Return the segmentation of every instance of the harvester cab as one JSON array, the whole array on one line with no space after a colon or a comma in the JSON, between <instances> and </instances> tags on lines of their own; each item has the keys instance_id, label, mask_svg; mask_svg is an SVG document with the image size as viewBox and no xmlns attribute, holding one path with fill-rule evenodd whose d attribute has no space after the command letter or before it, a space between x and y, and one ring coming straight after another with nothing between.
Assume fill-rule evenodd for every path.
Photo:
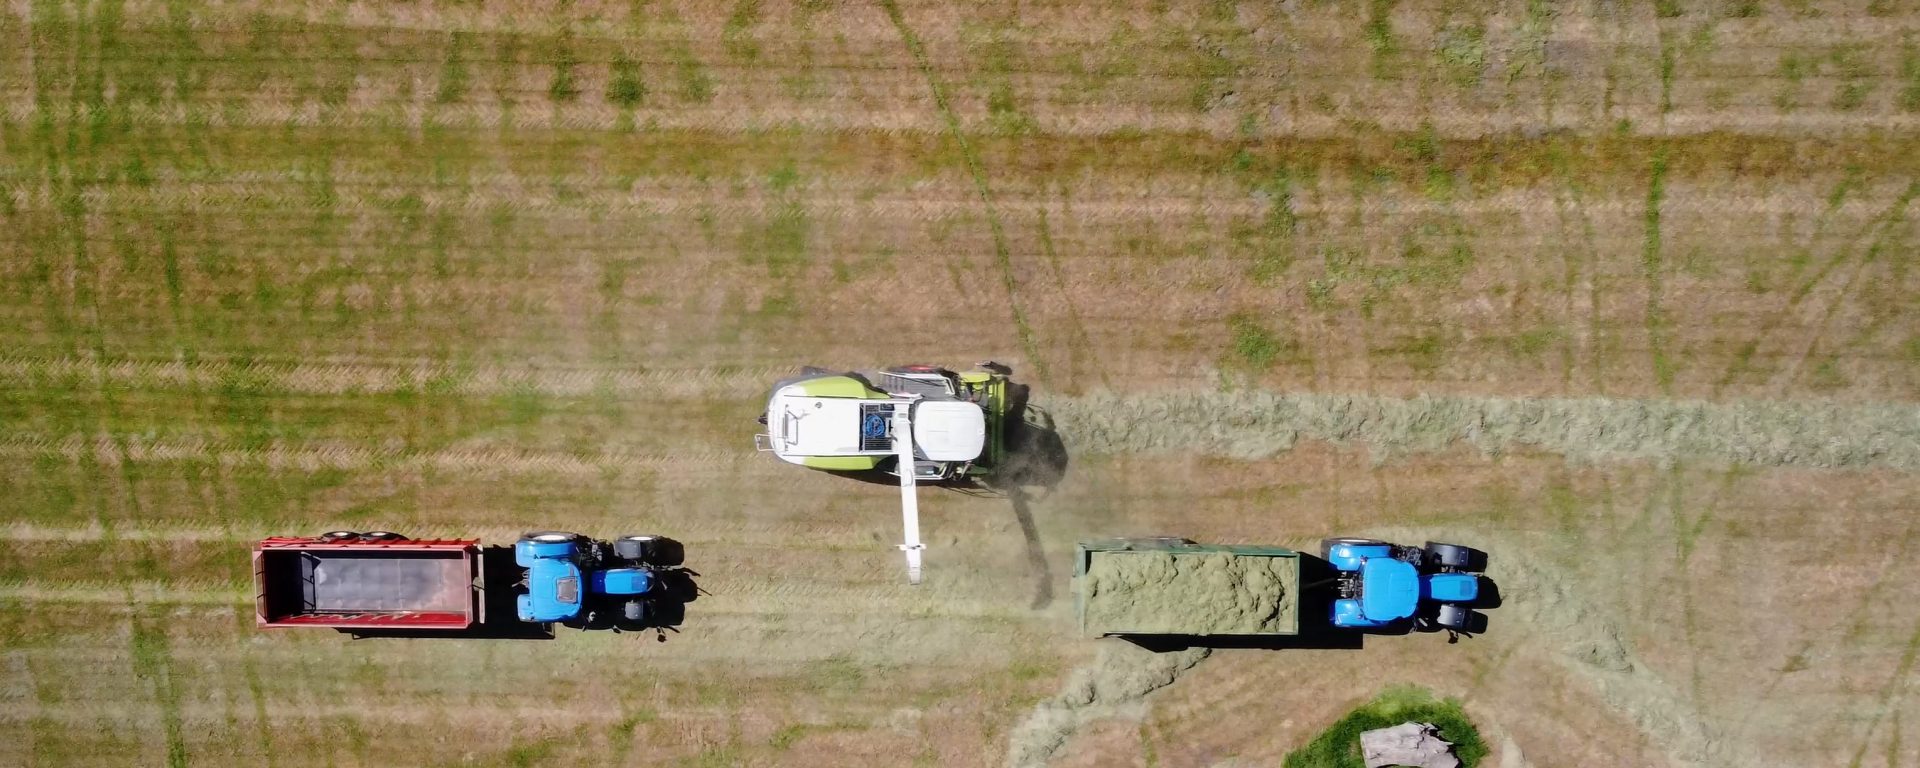
<instances>
[{"instance_id":1,"label":"harvester cab","mask_svg":"<svg viewBox=\"0 0 1920 768\"><path fill-rule=\"evenodd\" d=\"M1480 578L1474 572L1476 556L1472 548L1429 541L1424 547L1407 547L1371 539L1337 538L1322 542L1322 556L1335 568L1337 595L1332 608L1332 622L1336 627L1366 629L1383 627L1411 619L1419 624L1459 632L1469 631L1474 613L1470 606L1479 598Z\"/></svg>"},{"instance_id":2,"label":"harvester cab","mask_svg":"<svg viewBox=\"0 0 1920 768\"><path fill-rule=\"evenodd\" d=\"M789 463L822 470L845 472L884 471L900 479L904 535L900 548L905 554L910 583L920 583L922 543L919 538L916 485L921 482L960 482L990 474L1004 457L1008 368L987 361L966 372L958 372L927 365L904 366L869 372L834 373L818 368L804 368L800 376L776 382L761 421L767 430L755 436L756 448Z\"/></svg>"},{"instance_id":3,"label":"harvester cab","mask_svg":"<svg viewBox=\"0 0 1920 768\"><path fill-rule=\"evenodd\" d=\"M652 602L661 583L656 572L669 568L658 561L660 538L646 535L628 535L609 543L562 531L528 532L514 544L515 564L527 570L524 581L526 592L517 597L517 610L520 621L592 624L603 614L610 616L615 609L627 623L645 623L652 614Z\"/></svg>"}]
</instances>

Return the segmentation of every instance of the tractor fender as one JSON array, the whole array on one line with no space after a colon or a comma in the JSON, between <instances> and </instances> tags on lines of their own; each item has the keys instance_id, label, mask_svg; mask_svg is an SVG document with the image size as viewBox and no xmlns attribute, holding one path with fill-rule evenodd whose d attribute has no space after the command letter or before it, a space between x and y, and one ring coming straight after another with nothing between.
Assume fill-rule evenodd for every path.
<instances>
[{"instance_id":1,"label":"tractor fender","mask_svg":"<svg viewBox=\"0 0 1920 768\"><path fill-rule=\"evenodd\" d=\"M1371 558L1392 558L1392 546L1384 543L1364 540L1334 539L1323 545L1325 557L1336 570L1343 572L1354 572L1360 569L1364 560Z\"/></svg>"},{"instance_id":2,"label":"tractor fender","mask_svg":"<svg viewBox=\"0 0 1920 768\"><path fill-rule=\"evenodd\" d=\"M1369 628L1378 626L1378 622L1368 619L1364 614L1359 600L1348 598L1336 600L1333 605L1332 620L1334 626L1344 628Z\"/></svg>"},{"instance_id":3,"label":"tractor fender","mask_svg":"<svg viewBox=\"0 0 1920 768\"><path fill-rule=\"evenodd\" d=\"M531 567L534 560L549 559L561 559L570 558L577 548L573 541L555 542L544 542L526 539L516 542L514 549L516 565L523 568Z\"/></svg>"}]
</instances>

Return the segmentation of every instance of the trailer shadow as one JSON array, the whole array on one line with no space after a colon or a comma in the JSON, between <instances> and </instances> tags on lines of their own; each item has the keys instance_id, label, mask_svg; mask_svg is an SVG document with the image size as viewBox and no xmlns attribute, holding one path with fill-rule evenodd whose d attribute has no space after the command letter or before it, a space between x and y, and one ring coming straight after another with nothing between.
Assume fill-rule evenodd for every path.
<instances>
[{"instance_id":1,"label":"trailer shadow","mask_svg":"<svg viewBox=\"0 0 1920 768\"><path fill-rule=\"evenodd\" d=\"M1331 623L1332 605L1337 596L1335 588L1336 571L1327 560L1305 553L1299 555L1301 575L1299 634L1287 636L1235 636L1135 635L1122 638L1142 648L1156 652L1182 651L1192 648L1282 650L1299 649L1362 650L1369 636L1396 636L1447 632L1451 644L1484 633L1489 625L1487 615L1483 611L1499 607L1501 601L1498 584L1480 573L1480 598L1471 606L1476 610L1465 632L1454 632L1421 626L1418 622L1407 621L1377 629L1359 630L1336 627Z\"/></svg>"},{"instance_id":2,"label":"trailer shadow","mask_svg":"<svg viewBox=\"0 0 1920 768\"><path fill-rule=\"evenodd\" d=\"M521 622L517 614L518 585L525 572L515 562L512 547L488 546L480 551L485 585L482 621L464 630L455 631L409 630L339 630L355 639L396 638L416 638L506 640L552 640L556 635L553 624ZM571 625L579 629L611 631L615 633L652 631L660 641L665 642L669 632L677 634L686 616L686 606L706 592L697 585L698 572L680 567L658 572L659 592L652 602L653 611L645 621L637 623L618 618L618 611L596 611L594 620ZM663 565L680 566L684 561L684 545L671 539L661 539L660 560Z\"/></svg>"}]
</instances>

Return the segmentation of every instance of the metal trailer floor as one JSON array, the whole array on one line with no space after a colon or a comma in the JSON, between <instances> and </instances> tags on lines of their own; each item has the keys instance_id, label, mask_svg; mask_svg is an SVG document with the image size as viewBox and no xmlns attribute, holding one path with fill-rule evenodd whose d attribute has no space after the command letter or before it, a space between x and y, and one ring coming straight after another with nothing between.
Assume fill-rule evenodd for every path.
<instances>
[{"instance_id":1,"label":"metal trailer floor","mask_svg":"<svg viewBox=\"0 0 1920 768\"><path fill-rule=\"evenodd\" d=\"M304 600L306 610L314 612L456 612L466 610L470 599L472 578L465 558L456 556L425 557L417 553L341 551L339 552L302 552L302 573L305 585Z\"/></svg>"}]
</instances>

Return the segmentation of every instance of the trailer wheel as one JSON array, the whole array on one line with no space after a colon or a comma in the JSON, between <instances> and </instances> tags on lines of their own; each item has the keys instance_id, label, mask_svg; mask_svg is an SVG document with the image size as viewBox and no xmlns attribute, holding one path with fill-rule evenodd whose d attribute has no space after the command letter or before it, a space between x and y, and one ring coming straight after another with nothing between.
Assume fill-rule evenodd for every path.
<instances>
[{"instance_id":1,"label":"trailer wheel","mask_svg":"<svg viewBox=\"0 0 1920 768\"><path fill-rule=\"evenodd\" d=\"M561 543L575 540L580 537L576 533L561 531L537 531L524 533L521 539L542 543Z\"/></svg>"},{"instance_id":2,"label":"trailer wheel","mask_svg":"<svg viewBox=\"0 0 1920 768\"><path fill-rule=\"evenodd\" d=\"M361 540L370 542L379 541L407 541L409 537L390 531L372 531L360 535Z\"/></svg>"},{"instance_id":3,"label":"trailer wheel","mask_svg":"<svg viewBox=\"0 0 1920 768\"><path fill-rule=\"evenodd\" d=\"M1383 541L1371 539L1350 537L1337 537L1322 540L1320 552L1322 559L1330 558L1333 547L1340 545L1366 546L1371 545L1386 545Z\"/></svg>"},{"instance_id":4,"label":"trailer wheel","mask_svg":"<svg viewBox=\"0 0 1920 768\"><path fill-rule=\"evenodd\" d=\"M624 559L643 562L652 560L657 552L656 545L658 537L650 535L627 535L614 541L614 549L616 556Z\"/></svg>"},{"instance_id":5,"label":"trailer wheel","mask_svg":"<svg viewBox=\"0 0 1920 768\"><path fill-rule=\"evenodd\" d=\"M1425 549L1428 554L1429 561L1432 565L1458 569L1465 569L1469 567L1473 558L1473 550L1467 547L1453 544L1436 542L1426 542Z\"/></svg>"},{"instance_id":6,"label":"trailer wheel","mask_svg":"<svg viewBox=\"0 0 1920 768\"><path fill-rule=\"evenodd\" d=\"M358 532L342 530L328 532L321 534L319 538L325 541L334 542L357 539L362 535Z\"/></svg>"},{"instance_id":7,"label":"trailer wheel","mask_svg":"<svg viewBox=\"0 0 1920 768\"><path fill-rule=\"evenodd\" d=\"M644 623L650 618L651 612L649 603L644 600L629 600L622 606L623 618L629 623Z\"/></svg>"}]
</instances>

